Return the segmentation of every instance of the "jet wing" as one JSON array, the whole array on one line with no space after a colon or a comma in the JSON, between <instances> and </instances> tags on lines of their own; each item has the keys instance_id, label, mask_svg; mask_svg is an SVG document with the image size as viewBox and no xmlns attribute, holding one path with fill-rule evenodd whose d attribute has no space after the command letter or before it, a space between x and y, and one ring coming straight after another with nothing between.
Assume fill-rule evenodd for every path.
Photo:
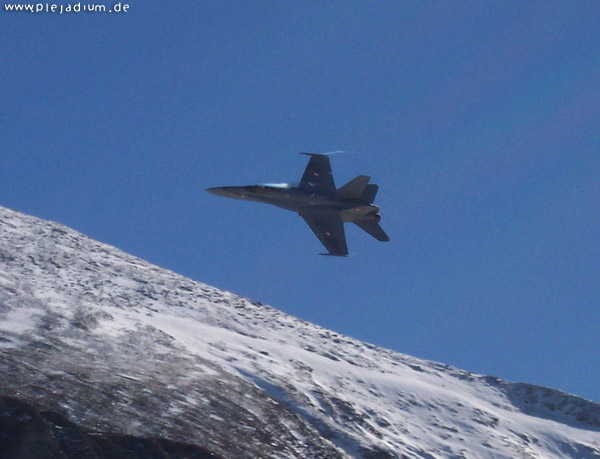
<instances>
[{"instance_id":1,"label":"jet wing","mask_svg":"<svg viewBox=\"0 0 600 459\"><path fill-rule=\"evenodd\" d=\"M301 179L300 186L306 189L311 189L317 192L324 193L334 192L336 188L334 182L329 158L327 155L311 153L300 153L310 156L310 159Z\"/></svg>"},{"instance_id":2,"label":"jet wing","mask_svg":"<svg viewBox=\"0 0 600 459\"><path fill-rule=\"evenodd\" d=\"M329 252L327 255L340 256L347 256L348 254L343 223L341 219L336 214L330 213L316 213L301 213L300 215L306 222L314 233Z\"/></svg>"}]
</instances>

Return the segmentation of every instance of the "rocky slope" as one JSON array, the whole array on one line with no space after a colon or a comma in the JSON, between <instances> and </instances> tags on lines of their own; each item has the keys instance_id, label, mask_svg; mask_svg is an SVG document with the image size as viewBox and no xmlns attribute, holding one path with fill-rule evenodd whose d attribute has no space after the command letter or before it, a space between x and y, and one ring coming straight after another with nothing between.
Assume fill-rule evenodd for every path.
<instances>
[{"instance_id":1,"label":"rocky slope","mask_svg":"<svg viewBox=\"0 0 600 459\"><path fill-rule=\"evenodd\" d=\"M600 457L600 404L554 390L477 375L437 363L421 360L360 342L295 318L274 309L169 272L60 225L0 208L0 375L0 394L3 400L31 410L59 445L61 425L71 425L84 438L122 438L111 444L158 445L156 458L170 445L170 457L200 457L206 453L229 457L582 457ZM15 420L1 407L0 426L6 426ZM91 457L104 451L86 442Z\"/></svg>"}]
</instances>

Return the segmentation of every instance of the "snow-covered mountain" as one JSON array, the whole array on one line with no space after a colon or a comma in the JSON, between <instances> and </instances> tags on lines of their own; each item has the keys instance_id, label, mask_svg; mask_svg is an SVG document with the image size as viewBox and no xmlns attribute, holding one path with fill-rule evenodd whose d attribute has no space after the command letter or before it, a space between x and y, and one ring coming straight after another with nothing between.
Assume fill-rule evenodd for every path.
<instances>
[{"instance_id":1,"label":"snow-covered mountain","mask_svg":"<svg viewBox=\"0 0 600 459\"><path fill-rule=\"evenodd\" d=\"M170 272L65 227L0 207L0 396L14 404L25 403L44 414L56 440L60 443L66 420L91 435L122 435L202 448L224 457L349 457L503 458L600 457L600 404L550 389L474 374L434 362L420 360L346 337L263 305ZM202 457L183 448L169 457ZM5 451L9 436L0 432L0 457Z\"/></svg>"}]
</instances>

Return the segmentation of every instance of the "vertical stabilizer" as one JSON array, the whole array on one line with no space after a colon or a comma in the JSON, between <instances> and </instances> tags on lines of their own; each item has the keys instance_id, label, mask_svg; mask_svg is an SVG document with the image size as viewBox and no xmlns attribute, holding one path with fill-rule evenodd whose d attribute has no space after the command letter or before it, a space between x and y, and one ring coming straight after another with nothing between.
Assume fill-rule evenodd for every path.
<instances>
[{"instance_id":1,"label":"vertical stabilizer","mask_svg":"<svg viewBox=\"0 0 600 459\"><path fill-rule=\"evenodd\" d=\"M370 204L374 202L376 194L377 194L378 190L378 185L374 184L370 184L366 186L364 191L361 197L362 200Z\"/></svg>"},{"instance_id":2,"label":"vertical stabilizer","mask_svg":"<svg viewBox=\"0 0 600 459\"><path fill-rule=\"evenodd\" d=\"M343 199L361 199L368 185L370 178L369 176L360 175L355 178L340 188L336 192L336 196Z\"/></svg>"}]
</instances>

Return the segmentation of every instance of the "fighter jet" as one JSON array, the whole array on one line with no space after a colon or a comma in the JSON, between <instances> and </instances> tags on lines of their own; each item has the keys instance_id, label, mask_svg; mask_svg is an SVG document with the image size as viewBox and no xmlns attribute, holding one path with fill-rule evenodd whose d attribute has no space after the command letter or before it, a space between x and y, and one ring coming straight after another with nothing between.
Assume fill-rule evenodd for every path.
<instances>
[{"instance_id":1,"label":"fighter jet","mask_svg":"<svg viewBox=\"0 0 600 459\"><path fill-rule=\"evenodd\" d=\"M295 185L285 184L261 184L245 186L230 186L207 188L208 192L220 196L266 203L296 212L301 216L328 251L320 255L347 256L348 252L344 229L344 222L352 222L381 242L390 240L379 224L381 218L378 212L379 208L373 204L379 185L369 184L370 176L359 175L337 190L335 186L329 158L326 154L309 153L301 152L300 154L309 155L310 159L299 184Z\"/></svg>"}]
</instances>

